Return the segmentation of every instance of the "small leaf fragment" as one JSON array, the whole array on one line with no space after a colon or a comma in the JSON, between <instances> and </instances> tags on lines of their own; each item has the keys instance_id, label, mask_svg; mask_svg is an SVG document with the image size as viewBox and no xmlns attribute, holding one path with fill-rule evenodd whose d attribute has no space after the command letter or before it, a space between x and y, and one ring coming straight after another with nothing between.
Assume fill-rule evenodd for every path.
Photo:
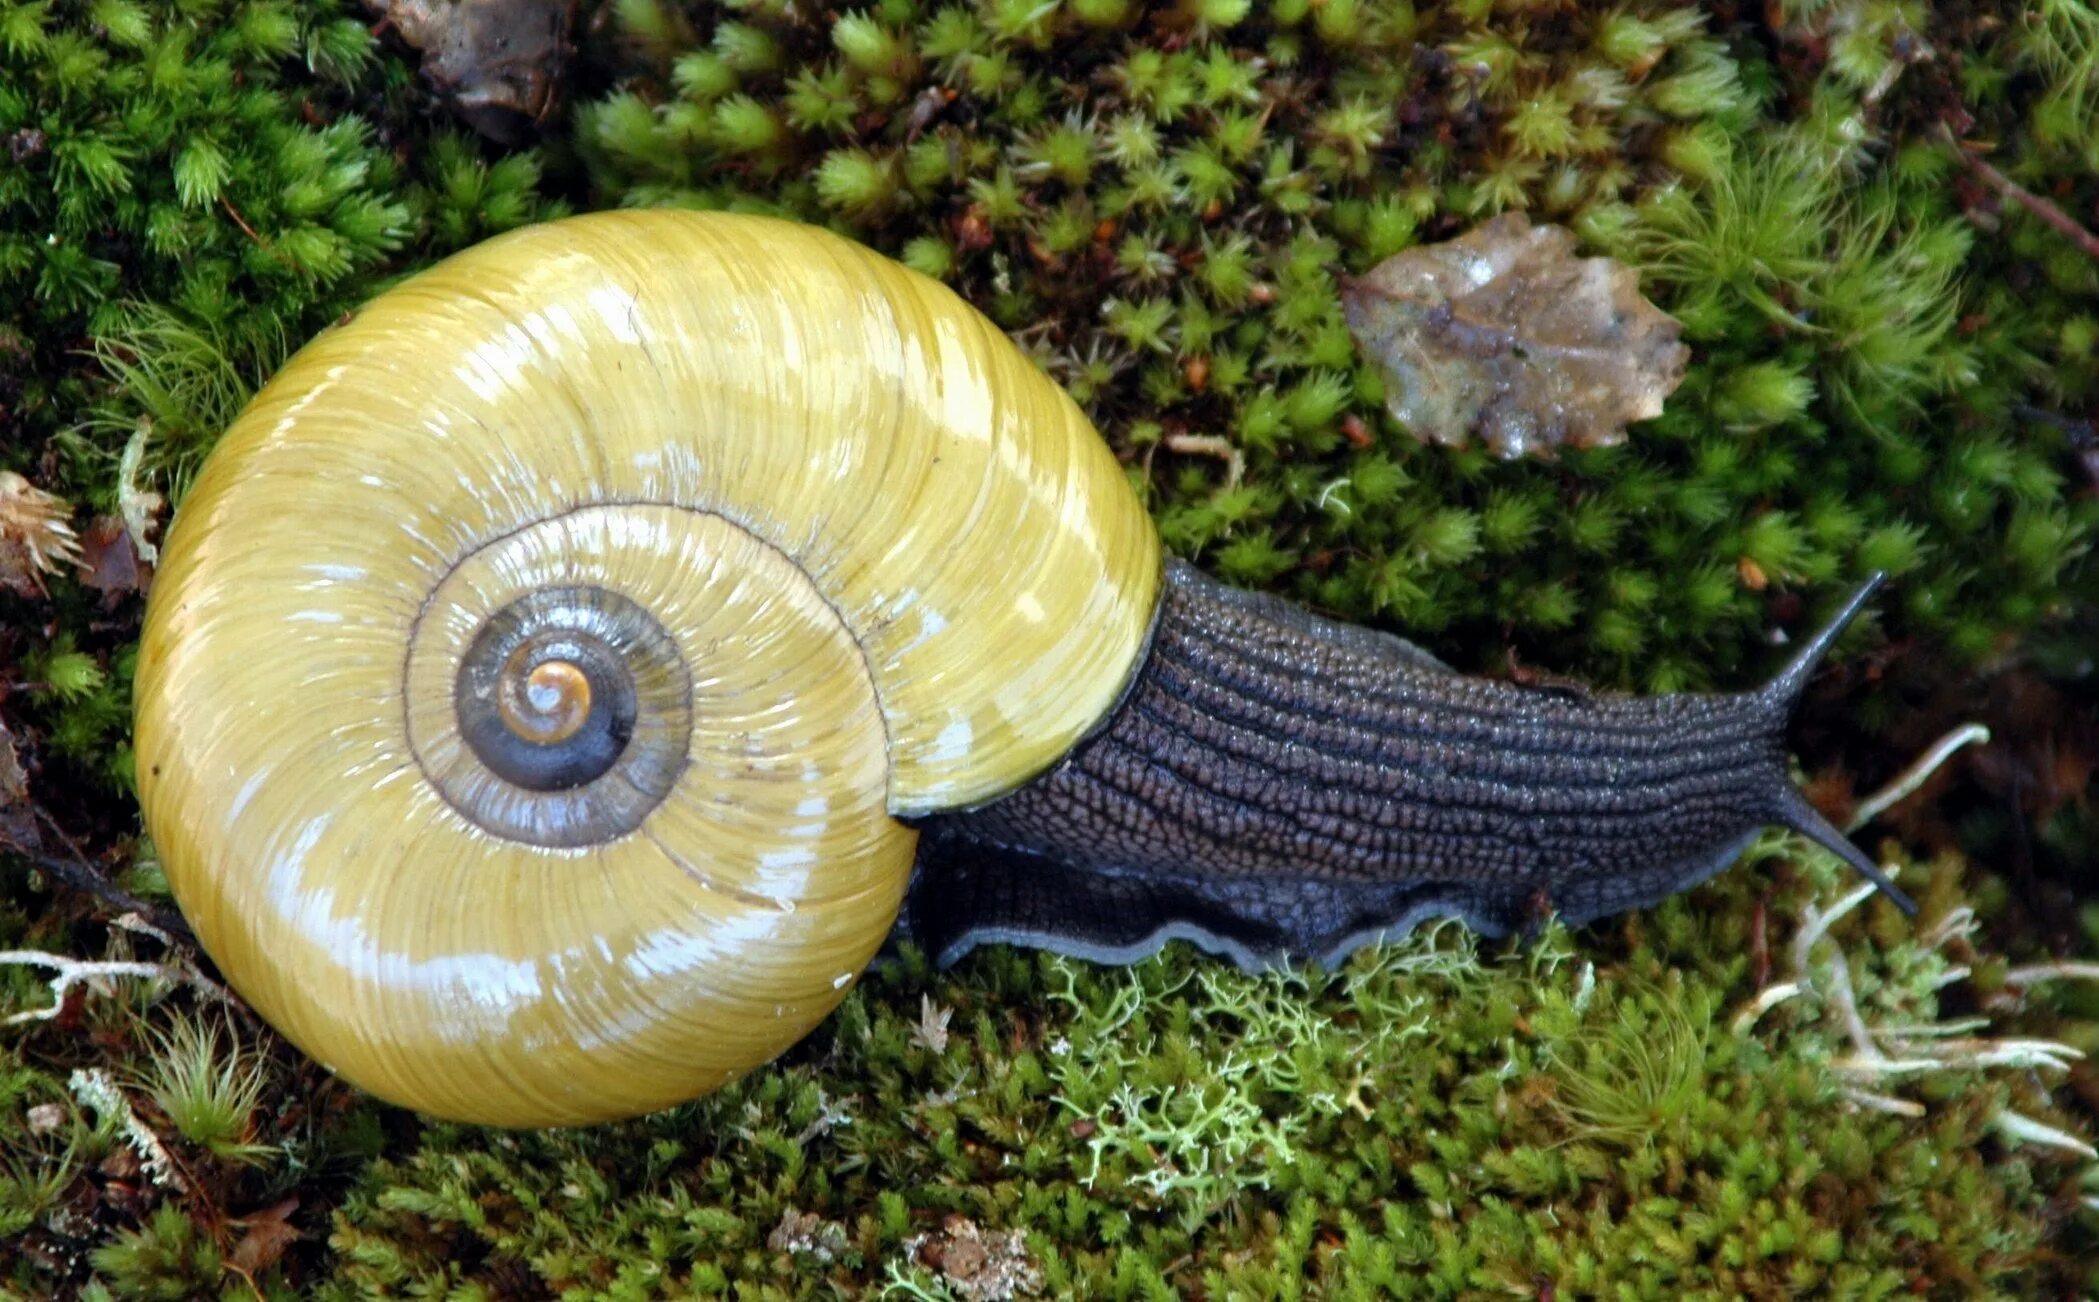
<instances>
[{"instance_id":1,"label":"small leaf fragment","mask_svg":"<svg viewBox=\"0 0 2099 1302\"><path fill-rule=\"evenodd\" d=\"M115 516L97 516L82 537L80 567L82 585L102 594L104 609L111 608L124 596L143 591L150 580L151 569L142 559L124 520Z\"/></svg>"},{"instance_id":2,"label":"small leaf fragment","mask_svg":"<svg viewBox=\"0 0 2099 1302\"><path fill-rule=\"evenodd\" d=\"M391 24L405 42L423 53L422 75L473 130L497 143L515 145L530 142L538 128L551 120L559 104L573 47L570 38L576 12L575 0L366 0L366 7Z\"/></svg>"},{"instance_id":3,"label":"small leaf fragment","mask_svg":"<svg viewBox=\"0 0 2099 1302\"><path fill-rule=\"evenodd\" d=\"M34 853L42 849L41 838L35 823L28 783L28 775L19 758L16 741L4 721L0 721L0 845L19 853Z\"/></svg>"},{"instance_id":4,"label":"small leaf fragment","mask_svg":"<svg viewBox=\"0 0 2099 1302\"><path fill-rule=\"evenodd\" d=\"M294 1194L267 1208L250 1214L234 1223L243 1227L245 1231L231 1253L230 1262L237 1270L251 1277L265 1272L276 1264L290 1244L302 1237L300 1231L290 1223L290 1216L300 1205L300 1198Z\"/></svg>"},{"instance_id":5,"label":"small leaf fragment","mask_svg":"<svg viewBox=\"0 0 2099 1302\"><path fill-rule=\"evenodd\" d=\"M1627 422L1655 417L1683 377L1688 358L1677 322L1641 296L1635 271L1608 258L1575 258L1573 233L1554 225L1533 227L1522 213L1504 213L1457 239L1401 252L1342 286L1345 315L1360 350L1379 366L1386 384L1388 410L1418 438L1458 446L1477 434L1500 456L1549 455L1561 443L1587 448L1620 442Z\"/></svg>"}]
</instances>

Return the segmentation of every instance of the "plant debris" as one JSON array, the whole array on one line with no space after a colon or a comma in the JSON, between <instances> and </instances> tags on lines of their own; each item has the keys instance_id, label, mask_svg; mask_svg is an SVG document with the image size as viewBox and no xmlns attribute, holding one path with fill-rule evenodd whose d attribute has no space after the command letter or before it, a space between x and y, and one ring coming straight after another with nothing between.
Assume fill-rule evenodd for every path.
<instances>
[{"instance_id":1,"label":"plant debris","mask_svg":"<svg viewBox=\"0 0 2099 1302\"><path fill-rule=\"evenodd\" d=\"M550 121L559 106L564 75L572 47L569 39L575 12L574 0L367 0L368 7L392 25L405 41L423 54L422 76L474 131L501 144L527 144L540 126Z\"/></svg>"},{"instance_id":2,"label":"plant debris","mask_svg":"<svg viewBox=\"0 0 2099 1302\"><path fill-rule=\"evenodd\" d=\"M916 1236L905 1245L913 1262L936 1273L957 1295L971 1302L994 1302L1034 1293L1042 1284L1041 1270L1027 1256L1023 1232L1015 1230L986 1234L968 1217L950 1214L939 1233Z\"/></svg>"},{"instance_id":3,"label":"plant debris","mask_svg":"<svg viewBox=\"0 0 2099 1302\"><path fill-rule=\"evenodd\" d=\"M226 990L193 969L140 961L120 960L87 961L35 950L0 950L0 967L42 967L57 973L47 981L53 997L49 1005L29 1008L0 1019L0 1026L12 1026L30 1022L55 1020L65 1012L69 995L78 985L102 993L111 993L110 978L124 977L191 985L210 998L226 1000Z\"/></svg>"},{"instance_id":4,"label":"plant debris","mask_svg":"<svg viewBox=\"0 0 2099 1302\"><path fill-rule=\"evenodd\" d=\"M42 576L58 573L64 565L77 565L80 560L80 542L68 522L72 508L63 499L39 489L18 473L0 470L0 584L23 596L40 598L46 595Z\"/></svg>"},{"instance_id":5,"label":"plant debris","mask_svg":"<svg viewBox=\"0 0 2099 1302\"><path fill-rule=\"evenodd\" d=\"M151 537L159 522L158 517L167 504L164 494L141 486L145 447L152 432L151 420L142 420L120 454L118 473L118 496L119 514L138 558L150 567L158 564L158 549Z\"/></svg>"},{"instance_id":6,"label":"plant debris","mask_svg":"<svg viewBox=\"0 0 2099 1302\"><path fill-rule=\"evenodd\" d=\"M1640 295L1635 271L1609 258L1573 258L1573 234L1561 226L1533 226L1523 214L1501 214L1457 240L1400 252L1342 287L1344 314L1361 351L1378 364L1388 385L1387 407L1417 438L1458 446L1477 433L1502 457L1550 454L1561 442L1584 448L1620 442L1627 422L1657 417L1684 374L1690 352L1679 341L1679 324Z\"/></svg>"},{"instance_id":7,"label":"plant debris","mask_svg":"<svg viewBox=\"0 0 2099 1302\"><path fill-rule=\"evenodd\" d=\"M949 1038L949 1022L954 1009L936 1005L928 994L922 997L919 1021L912 1031L912 1042L936 1054L946 1050Z\"/></svg>"},{"instance_id":8,"label":"plant debris","mask_svg":"<svg viewBox=\"0 0 2099 1302\"><path fill-rule=\"evenodd\" d=\"M104 609L113 608L123 596L143 591L150 581L151 569L142 556L125 521L117 516L97 516L81 539L80 572L83 585L102 594Z\"/></svg>"},{"instance_id":9,"label":"plant debris","mask_svg":"<svg viewBox=\"0 0 2099 1302\"><path fill-rule=\"evenodd\" d=\"M18 756L15 739L4 721L0 721L0 845L35 852L41 848L28 788L27 774Z\"/></svg>"},{"instance_id":10,"label":"plant debris","mask_svg":"<svg viewBox=\"0 0 2099 1302\"><path fill-rule=\"evenodd\" d=\"M790 1208L783 1211L779 1222L768 1237L767 1246L774 1252L808 1255L820 1263L828 1263L847 1249L848 1241L845 1229L839 1222L827 1220L816 1214L800 1212Z\"/></svg>"},{"instance_id":11,"label":"plant debris","mask_svg":"<svg viewBox=\"0 0 2099 1302\"><path fill-rule=\"evenodd\" d=\"M289 1220L300 1205L300 1197L292 1195L240 1219L235 1223L243 1228L243 1234L228 1258L231 1265L242 1274L251 1278L275 1265L290 1245L303 1235Z\"/></svg>"}]
</instances>

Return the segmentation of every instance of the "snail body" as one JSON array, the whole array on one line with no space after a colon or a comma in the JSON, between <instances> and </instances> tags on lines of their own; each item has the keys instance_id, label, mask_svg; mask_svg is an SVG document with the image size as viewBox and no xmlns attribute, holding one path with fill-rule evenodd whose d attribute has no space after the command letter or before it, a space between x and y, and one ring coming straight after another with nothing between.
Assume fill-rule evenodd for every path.
<instances>
[{"instance_id":1,"label":"snail body","mask_svg":"<svg viewBox=\"0 0 2099 1302\"><path fill-rule=\"evenodd\" d=\"M499 236L403 283L302 349L225 433L181 506L151 595L139 662L136 739L142 808L176 894L209 954L256 1009L311 1055L371 1092L433 1114L517 1126L574 1123L647 1111L699 1095L779 1054L832 1010L898 921L946 960L989 938L1114 958L1188 934L1247 962L1336 953L1438 908L1498 930L1540 891L1574 917L1641 905L1717 869L1763 823L1795 824L1873 871L1790 787L1780 736L1819 642L1769 689L1730 697L1582 698L1463 680L1405 643L1232 591L1170 564L1121 470L1075 404L950 290L833 235L761 217L621 211Z\"/></svg>"}]
</instances>

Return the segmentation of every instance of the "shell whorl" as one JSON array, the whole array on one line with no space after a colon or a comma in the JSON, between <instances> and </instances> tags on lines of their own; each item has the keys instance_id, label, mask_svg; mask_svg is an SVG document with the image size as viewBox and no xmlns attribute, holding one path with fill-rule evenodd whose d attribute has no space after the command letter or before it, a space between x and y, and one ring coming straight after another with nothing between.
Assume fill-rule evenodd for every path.
<instances>
[{"instance_id":1,"label":"shell whorl","mask_svg":"<svg viewBox=\"0 0 2099 1302\"><path fill-rule=\"evenodd\" d=\"M313 1056L375 1093L438 1115L512 1124L567 1123L639 1112L697 1095L779 1053L833 1008L892 925L911 865L915 835L897 820L997 797L1053 763L1107 714L1138 662L1157 597L1161 557L1153 529L1106 448L1071 401L952 292L835 236L766 218L660 212L592 214L496 238L403 283L303 349L225 434L183 504L152 593L137 679L140 799L177 896L211 954L255 1007Z\"/></svg>"}]
</instances>

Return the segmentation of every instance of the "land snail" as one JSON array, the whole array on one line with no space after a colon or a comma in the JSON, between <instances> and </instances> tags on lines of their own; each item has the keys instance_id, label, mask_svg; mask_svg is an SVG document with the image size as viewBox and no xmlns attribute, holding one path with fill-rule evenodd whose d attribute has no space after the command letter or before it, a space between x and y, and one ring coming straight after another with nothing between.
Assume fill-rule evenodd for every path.
<instances>
[{"instance_id":1,"label":"land snail","mask_svg":"<svg viewBox=\"0 0 2099 1302\"><path fill-rule=\"evenodd\" d=\"M1119 465L1074 402L952 291L835 235L766 217L616 211L500 235L402 283L311 342L263 388L209 456L175 517L149 604L138 671L136 739L142 809L176 896L210 956L255 1009L313 1057L371 1093L434 1115L508 1125L572 1124L641 1113L697 1096L772 1059L826 1018L894 929L945 963L987 940L1123 961L1182 936L1247 965L1340 955L1439 913L1500 934L1550 909L1574 923L1650 904L1720 870L1767 824L1795 827L1907 902L1792 786L1782 735L1808 674L1871 583L1765 687L1733 694L1626 697L1463 678L1408 642L1223 585L1169 559Z\"/></svg>"}]
</instances>

